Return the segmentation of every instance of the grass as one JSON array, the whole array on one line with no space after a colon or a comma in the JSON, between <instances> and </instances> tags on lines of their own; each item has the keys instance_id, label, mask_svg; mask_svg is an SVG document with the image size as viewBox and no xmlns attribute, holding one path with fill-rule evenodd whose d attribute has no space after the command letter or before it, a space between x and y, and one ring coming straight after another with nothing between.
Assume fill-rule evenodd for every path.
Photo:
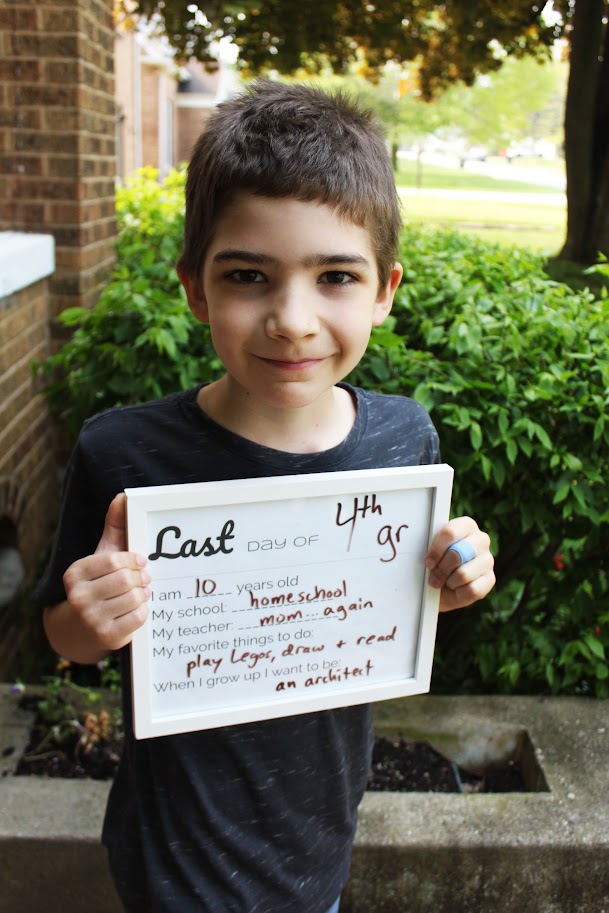
<instances>
[{"instance_id":1,"label":"grass","mask_svg":"<svg viewBox=\"0 0 609 913\"><path fill-rule=\"evenodd\" d=\"M430 226L455 228L507 246L519 246L549 254L556 254L565 237L566 213L562 206L506 200L501 202L481 199L457 199L408 193L402 197L406 220Z\"/></svg>"},{"instance_id":2,"label":"grass","mask_svg":"<svg viewBox=\"0 0 609 913\"><path fill-rule=\"evenodd\" d=\"M414 188L415 162L402 160L396 176L407 221L427 226L452 228L507 247L522 247L546 256L546 272L553 280L564 283L577 291L587 288L599 296L607 296L609 292L609 274L587 274L582 265L556 258L566 235L566 207L552 202L540 202L539 195L547 192L549 188L532 184L491 178L463 169L424 164L421 195ZM528 159L517 160L520 165L558 172L564 167L561 162L551 163ZM483 194L467 196L468 191L502 191L504 196L485 201ZM426 194L425 190L452 190L463 191L456 198L451 194ZM510 193L519 197L510 199Z\"/></svg>"},{"instance_id":3,"label":"grass","mask_svg":"<svg viewBox=\"0 0 609 913\"><path fill-rule=\"evenodd\" d=\"M472 197L455 198L451 195L430 195L413 191L416 163L412 161L401 161L396 177L398 186L402 191L404 209L407 220L432 227L454 228L506 246L524 247L550 256L555 255L564 241L566 226L566 207L549 202L540 204L538 194L557 193L551 188L516 181L496 179L464 169L443 167L427 164L423 165L421 190L473 191ZM505 195L502 199L487 200L475 194L481 192L499 192ZM518 199L510 199L510 194L518 194Z\"/></svg>"},{"instance_id":4,"label":"grass","mask_svg":"<svg viewBox=\"0 0 609 913\"><path fill-rule=\"evenodd\" d=\"M419 186L424 189L477 190L525 193L535 192L540 193L557 193L554 188L542 185L534 185L516 180L504 180L470 171L467 165L462 169L444 167L427 163L422 164L420 174L420 183L417 185L417 164L415 160L400 159L396 175L396 181L399 187L415 187ZM530 160L525 160L528 169ZM554 166L545 164L554 170ZM538 162L536 167L541 167Z\"/></svg>"}]
</instances>

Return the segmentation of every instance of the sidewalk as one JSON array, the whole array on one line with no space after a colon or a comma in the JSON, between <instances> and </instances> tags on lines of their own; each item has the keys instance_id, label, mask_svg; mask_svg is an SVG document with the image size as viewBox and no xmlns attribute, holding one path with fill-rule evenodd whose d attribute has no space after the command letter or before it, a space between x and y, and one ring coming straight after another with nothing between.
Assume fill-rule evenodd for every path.
<instances>
[{"instance_id":1,"label":"sidewalk","mask_svg":"<svg viewBox=\"0 0 609 913\"><path fill-rule=\"evenodd\" d=\"M402 198L415 197L431 197L469 201L476 200L482 200L491 202L506 203L506 202L535 204L541 206L551 206L566 207L566 195L562 193L539 192L534 190L526 192L463 190L415 188L407 187L398 187L398 193Z\"/></svg>"}]
</instances>

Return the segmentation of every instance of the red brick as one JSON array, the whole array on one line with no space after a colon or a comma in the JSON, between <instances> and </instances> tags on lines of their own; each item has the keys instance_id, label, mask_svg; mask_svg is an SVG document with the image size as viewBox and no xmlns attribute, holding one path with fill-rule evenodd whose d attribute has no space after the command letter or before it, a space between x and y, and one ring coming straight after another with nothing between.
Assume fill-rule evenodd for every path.
<instances>
[{"instance_id":1,"label":"red brick","mask_svg":"<svg viewBox=\"0 0 609 913\"><path fill-rule=\"evenodd\" d=\"M57 131L62 131L66 134L74 135L80 129L80 125L82 114L75 108L70 109L47 109L41 111L42 119L42 127L44 130Z\"/></svg>"},{"instance_id":2,"label":"red brick","mask_svg":"<svg viewBox=\"0 0 609 913\"><path fill-rule=\"evenodd\" d=\"M39 396L35 396L30 401L27 407L27 431L18 442L12 455L16 465L20 464L24 458L36 444L36 441L39 439L41 430L48 426L48 413L43 399ZM38 433L34 432L35 427L38 429Z\"/></svg>"},{"instance_id":3,"label":"red brick","mask_svg":"<svg viewBox=\"0 0 609 913\"><path fill-rule=\"evenodd\" d=\"M19 85L9 88L9 105L11 101L15 106L20 105L28 107L53 106L64 108L74 107L78 104L79 90L77 86L63 85Z\"/></svg>"},{"instance_id":4,"label":"red brick","mask_svg":"<svg viewBox=\"0 0 609 913\"><path fill-rule=\"evenodd\" d=\"M25 333L20 334L18 337L10 341L0 349L0 375L9 369L14 362L28 355L32 351L39 346L46 337L47 328L41 324L36 324ZM2 451L2 447L0 443L0 452Z\"/></svg>"},{"instance_id":5,"label":"red brick","mask_svg":"<svg viewBox=\"0 0 609 913\"><path fill-rule=\"evenodd\" d=\"M32 151L70 154L78 149L78 137L70 134L23 130L10 131L13 139L13 147L15 151Z\"/></svg>"},{"instance_id":6,"label":"red brick","mask_svg":"<svg viewBox=\"0 0 609 913\"><path fill-rule=\"evenodd\" d=\"M45 203L28 202L16 199L13 203L13 210L14 220L13 225L8 227L18 231L27 231L33 228L40 231L44 230L48 231L46 213Z\"/></svg>"},{"instance_id":7,"label":"red brick","mask_svg":"<svg viewBox=\"0 0 609 913\"><path fill-rule=\"evenodd\" d=\"M51 83L56 83L75 82L79 80L81 67L79 60L47 60L42 62L42 67L45 81Z\"/></svg>"},{"instance_id":8,"label":"red brick","mask_svg":"<svg viewBox=\"0 0 609 913\"><path fill-rule=\"evenodd\" d=\"M76 201L68 202L53 202L49 203L49 218L53 224L75 224L80 223L82 203Z\"/></svg>"},{"instance_id":9,"label":"red brick","mask_svg":"<svg viewBox=\"0 0 609 913\"><path fill-rule=\"evenodd\" d=\"M8 60L0 60L0 79L8 81L21 81L30 83L39 81L42 77L42 66L40 60L27 60L19 58Z\"/></svg>"},{"instance_id":10,"label":"red brick","mask_svg":"<svg viewBox=\"0 0 609 913\"><path fill-rule=\"evenodd\" d=\"M11 108L12 109L4 108L0 113L0 127L31 129L40 129L42 121L40 110L27 110Z\"/></svg>"},{"instance_id":11,"label":"red brick","mask_svg":"<svg viewBox=\"0 0 609 913\"><path fill-rule=\"evenodd\" d=\"M45 32L72 33L81 31L81 17L77 9L68 6L63 8L44 10L41 11L42 23L42 27Z\"/></svg>"},{"instance_id":12,"label":"red brick","mask_svg":"<svg viewBox=\"0 0 609 913\"><path fill-rule=\"evenodd\" d=\"M8 427L12 421L19 427L20 424L19 419L29 404L32 396L31 383L29 382L22 386L0 405L0 427Z\"/></svg>"},{"instance_id":13,"label":"red brick","mask_svg":"<svg viewBox=\"0 0 609 913\"><path fill-rule=\"evenodd\" d=\"M0 379L0 404L22 384L26 381L32 382L32 378L31 359L39 361L45 359L48 353L48 343L46 340L37 347L29 352L27 356L16 362L9 369Z\"/></svg>"},{"instance_id":14,"label":"red brick","mask_svg":"<svg viewBox=\"0 0 609 913\"><path fill-rule=\"evenodd\" d=\"M8 36L8 52L10 56L20 56L45 58L56 57L65 57L72 58L78 56L78 37L74 35L56 35L51 37L44 33L13 33Z\"/></svg>"},{"instance_id":15,"label":"red brick","mask_svg":"<svg viewBox=\"0 0 609 913\"><path fill-rule=\"evenodd\" d=\"M50 156L47 160L47 173L49 177L76 178L83 172L84 163L82 157L75 155L66 155L62 156Z\"/></svg>"},{"instance_id":16,"label":"red brick","mask_svg":"<svg viewBox=\"0 0 609 913\"><path fill-rule=\"evenodd\" d=\"M12 7L0 8L0 29L5 29L8 31L35 31L38 27L38 10L34 7L27 9Z\"/></svg>"},{"instance_id":17,"label":"red brick","mask_svg":"<svg viewBox=\"0 0 609 913\"><path fill-rule=\"evenodd\" d=\"M42 323L45 328L48 317L48 290L45 282L42 280L27 288L28 295L20 297L19 306L15 307L4 308L0 313L0 336L3 340L14 341L23 333L27 331L36 323Z\"/></svg>"},{"instance_id":18,"label":"red brick","mask_svg":"<svg viewBox=\"0 0 609 913\"><path fill-rule=\"evenodd\" d=\"M38 156L24 156L4 155L0 160L0 173L12 174L41 175L43 170L42 158Z\"/></svg>"},{"instance_id":19,"label":"red brick","mask_svg":"<svg viewBox=\"0 0 609 913\"><path fill-rule=\"evenodd\" d=\"M35 444L40 426L47 423L48 419L44 403L39 396L32 398L17 421L14 421L0 433L0 453L2 457L0 461L0 474L4 474L7 466L18 465L24 457Z\"/></svg>"},{"instance_id":20,"label":"red brick","mask_svg":"<svg viewBox=\"0 0 609 913\"><path fill-rule=\"evenodd\" d=\"M43 178L18 178L15 183L15 194L18 198L26 200L68 200L78 196L80 185L76 184L72 181L58 179L50 180Z\"/></svg>"}]
</instances>

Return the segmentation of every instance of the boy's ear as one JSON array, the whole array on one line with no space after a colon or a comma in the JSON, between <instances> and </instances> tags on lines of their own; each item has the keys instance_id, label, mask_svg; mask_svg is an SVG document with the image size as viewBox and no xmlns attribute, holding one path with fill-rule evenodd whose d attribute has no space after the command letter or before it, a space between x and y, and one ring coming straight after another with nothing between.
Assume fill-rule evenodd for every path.
<instances>
[{"instance_id":1,"label":"boy's ear","mask_svg":"<svg viewBox=\"0 0 609 913\"><path fill-rule=\"evenodd\" d=\"M396 262L393 267L385 287L379 295L376 301L373 316L373 326L377 326L381 324L389 314L392 308L395 293L400 283L403 273L403 268L401 264Z\"/></svg>"},{"instance_id":2,"label":"boy's ear","mask_svg":"<svg viewBox=\"0 0 609 913\"><path fill-rule=\"evenodd\" d=\"M184 288L190 310L196 319L203 324L209 321L207 302L203 292L202 283L198 277L194 277L190 274L182 270L178 269L178 276Z\"/></svg>"}]
</instances>

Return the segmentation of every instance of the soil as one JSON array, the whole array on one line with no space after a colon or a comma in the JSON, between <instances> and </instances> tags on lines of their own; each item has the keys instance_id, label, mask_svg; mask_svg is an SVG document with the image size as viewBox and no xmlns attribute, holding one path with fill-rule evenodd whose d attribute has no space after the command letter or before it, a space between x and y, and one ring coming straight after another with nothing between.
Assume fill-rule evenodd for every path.
<instances>
[{"instance_id":1,"label":"soil","mask_svg":"<svg viewBox=\"0 0 609 913\"><path fill-rule=\"evenodd\" d=\"M517 765L513 760L486 770L482 776L467 772L445 757L426 742L411 742L400 739L395 740L379 737L375 741L372 763L372 768L367 787L368 791L470 793L474 792L485 793L526 792L527 788Z\"/></svg>"},{"instance_id":2,"label":"soil","mask_svg":"<svg viewBox=\"0 0 609 913\"><path fill-rule=\"evenodd\" d=\"M85 711L80 713L77 719L65 718L53 726L37 708L40 700L37 696L23 696L20 702L21 708L37 711L30 733L29 742L16 767L15 774L19 776L41 776L59 778L110 780L116 773L122 749L122 733L111 721L110 713L102 709L96 714Z\"/></svg>"},{"instance_id":3,"label":"soil","mask_svg":"<svg viewBox=\"0 0 609 913\"><path fill-rule=\"evenodd\" d=\"M411 742L401 739L391 740L379 736L375 741L372 766L367 788L371 791L412 792L525 792L526 788L517 765L512 761L490 770L482 776L475 776L464 771L425 742ZM94 731L86 717L82 717L76 725L64 726L55 734L39 713L34 722L29 745L17 765L16 774L68 778L112 779L118 766L122 744L121 732L113 731L111 737L105 737L102 732Z\"/></svg>"}]
</instances>

